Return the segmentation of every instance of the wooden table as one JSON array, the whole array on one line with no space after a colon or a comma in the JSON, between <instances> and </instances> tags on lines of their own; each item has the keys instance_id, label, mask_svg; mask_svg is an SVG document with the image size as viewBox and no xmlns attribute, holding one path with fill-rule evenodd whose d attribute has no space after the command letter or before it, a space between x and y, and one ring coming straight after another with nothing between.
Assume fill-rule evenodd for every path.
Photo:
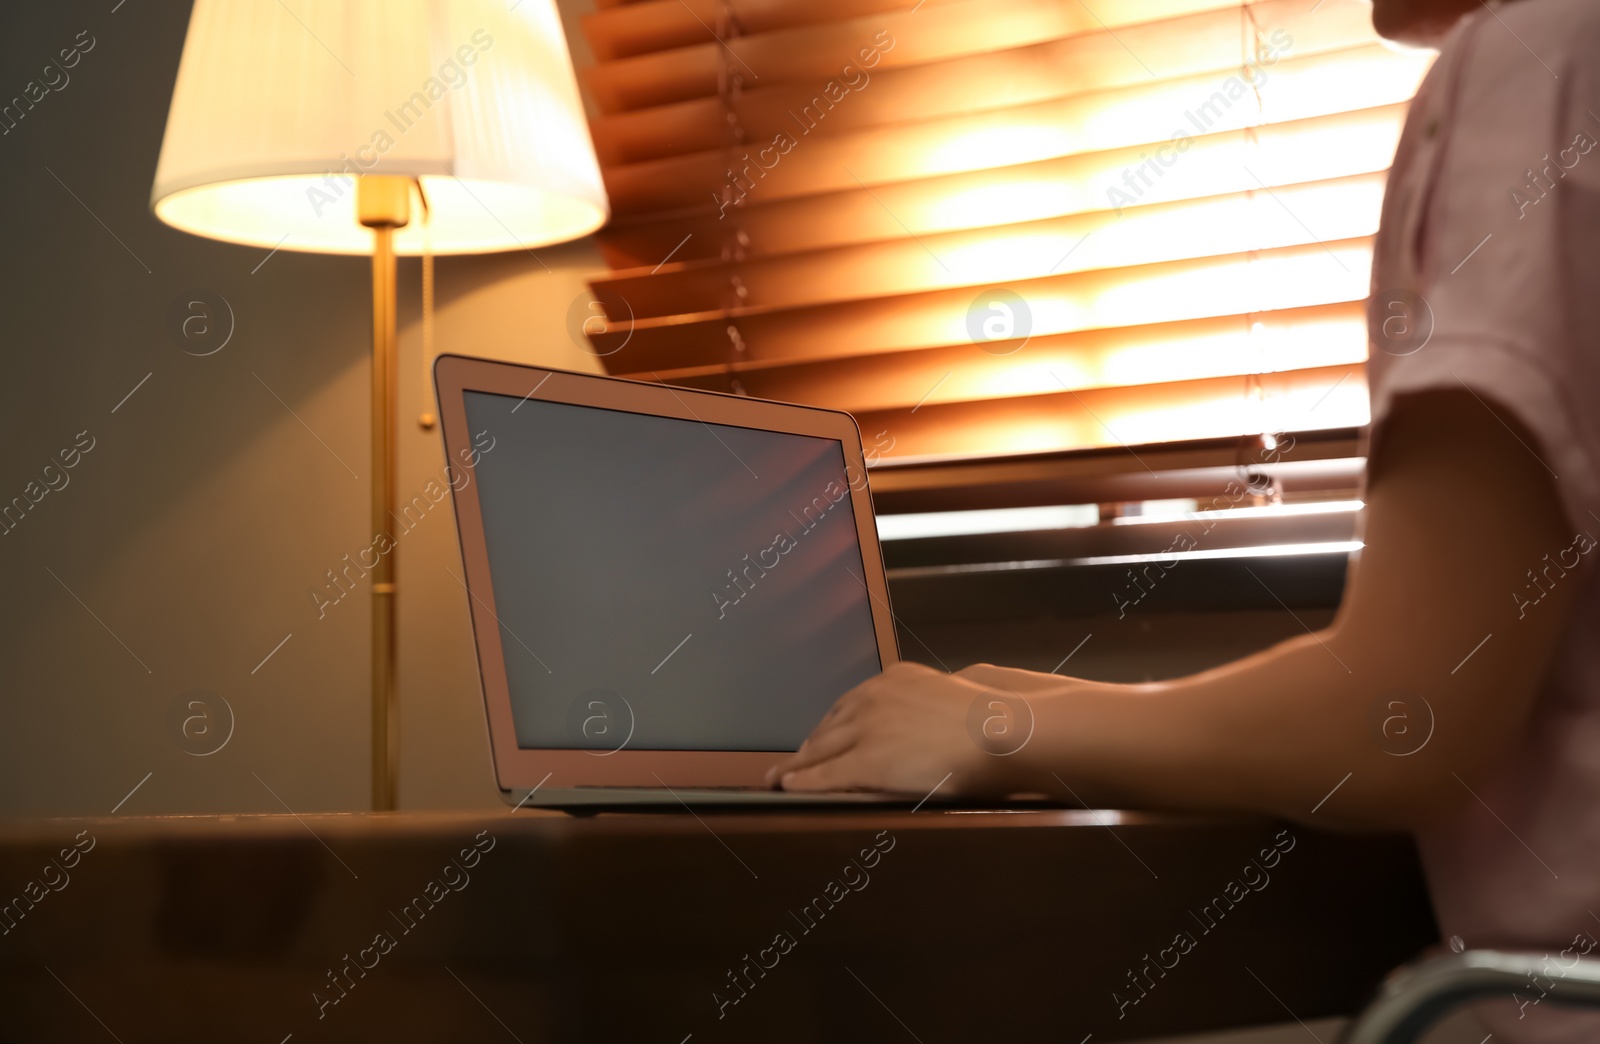
<instances>
[{"instance_id":1,"label":"wooden table","mask_svg":"<svg viewBox=\"0 0 1600 1044\"><path fill-rule=\"evenodd\" d=\"M615 815L579 819L544 813L180 817L41 821L0 830L0 1041L522 1041L598 1042L827 1041L1105 1041L1349 1013L1387 971L1437 938L1409 839L1331 835L1270 822L1059 811L959 813L926 808L918 812Z\"/></svg>"}]
</instances>

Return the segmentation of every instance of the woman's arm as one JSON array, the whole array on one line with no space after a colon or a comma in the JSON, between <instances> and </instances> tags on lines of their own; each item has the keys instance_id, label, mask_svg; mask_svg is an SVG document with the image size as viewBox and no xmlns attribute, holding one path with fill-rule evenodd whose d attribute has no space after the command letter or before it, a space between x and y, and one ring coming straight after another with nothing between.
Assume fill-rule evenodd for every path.
<instances>
[{"instance_id":1,"label":"woman's arm","mask_svg":"<svg viewBox=\"0 0 1600 1044\"><path fill-rule=\"evenodd\" d=\"M951 773L941 792L1073 794L1095 805L1247 810L1303 818L1344 780L1318 813L1319 820L1411 827L1470 797L1468 789L1505 753L1523 725L1593 558L1593 541L1569 530L1551 478L1525 433L1512 430L1466 389L1414 395L1397 401L1370 465L1364 540L1335 623L1221 667L1177 680L1136 685L1098 683L982 666L949 675L913 664L899 665L844 695L799 751L774 768L772 779L788 789L880 788L925 793ZM1025 701L1035 725L1025 747L1005 757L984 752L968 734L968 713L975 700L1004 694ZM1399 755L1419 741L1426 718L1425 700L1435 722L1421 749Z\"/></svg>"}]
</instances>

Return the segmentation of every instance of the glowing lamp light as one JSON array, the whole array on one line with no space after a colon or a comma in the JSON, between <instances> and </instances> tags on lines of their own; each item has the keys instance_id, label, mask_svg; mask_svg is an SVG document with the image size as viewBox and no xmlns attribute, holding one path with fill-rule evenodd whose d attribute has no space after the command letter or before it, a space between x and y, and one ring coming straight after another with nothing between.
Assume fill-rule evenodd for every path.
<instances>
[{"instance_id":1,"label":"glowing lamp light","mask_svg":"<svg viewBox=\"0 0 1600 1044\"><path fill-rule=\"evenodd\" d=\"M373 234L357 220L357 180L373 174L410 178L414 203L425 217L395 228L393 247L398 254L487 252L534 247L579 237L601 226L610 212L560 22L551 0L527 0L511 9L496 0L299 0L287 5L268 0L197 0L193 8L152 191L152 208L163 222L196 235L263 248L349 254L371 254Z\"/></svg>"}]
</instances>

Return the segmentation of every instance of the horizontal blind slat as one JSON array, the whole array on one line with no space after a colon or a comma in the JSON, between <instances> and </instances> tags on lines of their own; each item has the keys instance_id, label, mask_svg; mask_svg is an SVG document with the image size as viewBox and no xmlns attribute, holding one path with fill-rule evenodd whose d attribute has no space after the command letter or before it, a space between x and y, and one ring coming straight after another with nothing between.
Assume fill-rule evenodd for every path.
<instances>
[{"instance_id":1,"label":"horizontal blind slat","mask_svg":"<svg viewBox=\"0 0 1600 1044\"><path fill-rule=\"evenodd\" d=\"M731 217L674 215L612 224L599 234L599 242L612 269L655 268L670 254L673 264L722 258L736 245L740 257L751 260L795 252L874 242L909 234L922 235L1082 213L1107 208L1110 188L1124 188L1123 173L1143 165L1148 145L1135 146L990 170L962 173L747 206ZM1198 137L1183 159L1182 177L1158 177L1136 202L1155 203L1241 191L1261 183L1271 187L1386 170L1392 159L1408 105L1392 105ZM1247 151L1252 157L1248 170L1240 163Z\"/></svg>"},{"instance_id":2,"label":"horizontal blind slat","mask_svg":"<svg viewBox=\"0 0 1600 1044\"><path fill-rule=\"evenodd\" d=\"M590 128L603 163L616 164L724 147L735 124L750 141L769 141L780 130L821 134L994 110L1007 107L1206 76L1220 81L1241 72L1240 19L1236 8L1188 18L1168 26L1143 26L1115 34L1096 32L1000 50L986 50L931 62L904 64L890 62L845 73L850 54L812 76L777 82L766 76L746 84L734 97L708 95L660 106L600 116ZM1263 84L1271 81L1272 65L1288 57L1302 57L1371 43L1370 19L1352 4L1327 5L1312 17L1298 0L1270 0L1258 6L1269 36L1275 33L1284 46L1271 48L1251 77Z\"/></svg>"},{"instance_id":3,"label":"horizontal blind slat","mask_svg":"<svg viewBox=\"0 0 1600 1044\"><path fill-rule=\"evenodd\" d=\"M1365 309L1360 301L1330 305L1017 339L987 345L962 344L873 355L841 357L777 365L661 371L642 376L700 389L809 404L853 412L1032 395L1044 391L1140 386L1146 383L1241 375L1262 370L1282 371L1361 362L1366 358Z\"/></svg>"},{"instance_id":4,"label":"horizontal blind slat","mask_svg":"<svg viewBox=\"0 0 1600 1044\"><path fill-rule=\"evenodd\" d=\"M720 22L730 23L742 37L808 25L836 22L869 14L917 8L923 12L962 0L924 0L921 4L901 0L658 0L639 0L626 6L598 4L599 11L582 19L583 32L597 58L611 59L701 44ZM1227 8L1238 11L1234 0L1125 0L1107 13L1116 20L1110 28L1166 19L1193 12Z\"/></svg>"},{"instance_id":5,"label":"horizontal blind slat","mask_svg":"<svg viewBox=\"0 0 1600 1044\"><path fill-rule=\"evenodd\" d=\"M1348 364L1248 377L1228 377L971 402L860 412L856 419L869 443L882 431L893 437L895 459L952 458L1123 446L1240 436L1254 432L1290 432L1363 426L1370 420L1363 365Z\"/></svg>"},{"instance_id":6,"label":"horizontal blind slat","mask_svg":"<svg viewBox=\"0 0 1600 1044\"><path fill-rule=\"evenodd\" d=\"M729 308L789 308L1038 278L1051 274L1133 267L1179 260L1375 235L1385 178L1377 173L1279 188L1267 193L1252 188L1233 194L1031 222L909 237L793 255L719 263L675 264L661 271L627 273L595 280L590 285L609 316L641 319Z\"/></svg>"},{"instance_id":7,"label":"horizontal blind slat","mask_svg":"<svg viewBox=\"0 0 1600 1044\"><path fill-rule=\"evenodd\" d=\"M1175 135L1198 136L1406 102L1414 92L1430 60L1420 55L1397 55L1373 44L1359 49L1287 60L1275 67L1273 88L1258 107L1253 98L1230 101L1207 76L1155 87L1143 86L1105 96L1081 97L1022 106L999 113L955 117L831 137L790 137L788 145L759 142L735 152L719 150L635 164L609 166L603 171L614 210L624 217L689 208L726 213L718 198L726 188L737 206L1008 166L1169 140Z\"/></svg>"},{"instance_id":8,"label":"horizontal blind slat","mask_svg":"<svg viewBox=\"0 0 1600 1044\"><path fill-rule=\"evenodd\" d=\"M1264 311L1267 300L1284 309L1365 299L1372 255L1370 237L1273 250L1047 277L1001 285L1029 301L1029 333L1034 336ZM636 321L614 316L608 329L590 333L592 347L611 373L642 373L683 367L773 362L876 353L973 342L967 319L974 303L994 289L965 287L799 308L688 314Z\"/></svg>"}]
</instances>

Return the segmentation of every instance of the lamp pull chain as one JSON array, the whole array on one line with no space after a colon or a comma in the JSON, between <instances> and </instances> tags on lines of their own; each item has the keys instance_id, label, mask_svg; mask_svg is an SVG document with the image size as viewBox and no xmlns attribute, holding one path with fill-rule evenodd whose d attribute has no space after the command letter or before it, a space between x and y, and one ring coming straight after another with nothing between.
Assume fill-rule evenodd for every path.
<instances>
[{"instance_id":1,"label":"lamp pull chain","mask_svg":"<svg viewBox=\"0 0 1600 1044\"><path fill-rule=\"evenodd\" d=\"M422 386L425 397L432 384L431 372L434 356L434 259L425 233L424 252L421 259L422 281L422 372L423 380ZM425 406L419 417L419 424L425 430L430 430L435 426L437 418L425 399Z\"/></svg>"},{"instance_id":2,"label":"lamp pull chain","mask_svg":"<svg viewBox=\"0 0 1600 1044\"><path fill-rule=\"evenodd\" d=\"M431 404L432 370L434 358L434 259L431 248L431 215L421 182L417 179L416 187L422 202L423 226L423 251L421 259L421 331L422 388L424 395L424 405L419 417L420 428L430 431L437 422L436 414L429 408Z\"/></svg>"}]
</instances>

